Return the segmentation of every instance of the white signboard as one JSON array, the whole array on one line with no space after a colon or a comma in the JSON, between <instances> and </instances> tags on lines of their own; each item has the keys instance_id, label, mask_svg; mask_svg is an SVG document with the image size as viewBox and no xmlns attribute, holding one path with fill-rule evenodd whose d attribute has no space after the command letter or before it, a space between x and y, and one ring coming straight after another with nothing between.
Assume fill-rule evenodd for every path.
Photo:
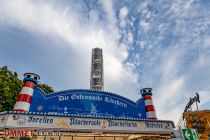
<instances>
[{"instance_id":1,"label":"white signboard","mask_svg":"<svg viewBox=\"0 0 210 140\"><path fill-rule=\"evenodd\" d=\"M149 121L130 121L124 120L102 119L85 118L71 117L66 117L35 115L34 115L12 114L9 114L8 120L7 121L5 125L5 128L24 128L45 129L62 129L74 131L92 131L105 132L109 131L114 132L138 133L147 132L156 132L160 133L160 131L163 132L172 132L173 130L173 126L172 122L164 121L157 121L153 122Z\"/></svg>"},{"instance_id":2,"label":"white signboard","mask_svg":"<svg viewBox=\"0 0 210 140\"><path fill-rule=\"evenodd\" d=\"M9 115L7 114L3 115L0 115L0 128L5 126L7 121L7 119Z\"/></svg>"}]
</instances>

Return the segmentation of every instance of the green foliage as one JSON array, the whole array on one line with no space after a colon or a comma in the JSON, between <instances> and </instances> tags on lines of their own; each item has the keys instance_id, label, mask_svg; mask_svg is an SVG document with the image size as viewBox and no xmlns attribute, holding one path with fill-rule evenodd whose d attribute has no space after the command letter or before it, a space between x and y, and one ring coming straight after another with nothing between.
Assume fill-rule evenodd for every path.
<instances>
[{"instance_id":1,"label":"green foliage","mask_svg":"<svg viewBox=\"0 0 210 140\"><path fill-rule=\"evenodd\" d=\"M54 92L53 88L45 84L38 84L38 87L45 91L46 93L50 93Z\"/></svg>"},{"instance_id":2,"label":"green foliage","mask_svg":"<svg viewBox=\"0 0 210 140\"><path fill-rule=\"evenodd\" d=\"M18 74L15 72L10 71L7 67L8 66L4 66L1 68L0 66L0 112L3 111L8 111L12 110L16 102L16 100L22 88L22 84L23 84L22 80L18 79ZM53 88L45 84L39 84L38 86L47 93L49 93L53 92Z\"/></svg>"},{"instance_id":3,"label":"green foliage","mask_svg":"<svg viewBox=\"0 0 210 140\"><path fill-rule=\"evenodd\" d=\"M6 111L12 110L16 101L16 99L22 87L22 81L18 79L18 74L15 72L9 71L7 67L8 66L3 66L5 67L0 68L0 112L8 110Z\"/></svg>"}]
</instances>

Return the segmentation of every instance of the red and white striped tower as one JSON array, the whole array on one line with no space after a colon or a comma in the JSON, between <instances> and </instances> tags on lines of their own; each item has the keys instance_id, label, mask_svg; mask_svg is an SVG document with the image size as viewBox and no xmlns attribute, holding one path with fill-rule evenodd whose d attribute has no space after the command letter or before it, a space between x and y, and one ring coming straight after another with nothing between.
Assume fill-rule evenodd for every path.
<instances>
[{"instance_id":1,"label":"red and white striped tower","mask_svg":"<svg viewBox=\"0 0 210 140\"><path fill-rule=\"evenodd\" d=\"M38 81L40 78L37 74L31 73L25 73L24 75L23 86L21 91L19 95L15 105L13 111L26 112L28 112L30 108L30 106L32 99L35 85L36 86L38 82Z\"/></svg>"},{"instance_id":2,"label":"red and white striped tower","mask_svg":"<svg viewBox=\"0 0 210 140\"><path fill-rule=\"evenodd\" d=\"M144 99L145 105L146 115L147 119L152 119L157 120L157 118L155 108L153 104L152 97L152 88L144 88L140 90L141 93Z\"/></svg>"}]
</instances>

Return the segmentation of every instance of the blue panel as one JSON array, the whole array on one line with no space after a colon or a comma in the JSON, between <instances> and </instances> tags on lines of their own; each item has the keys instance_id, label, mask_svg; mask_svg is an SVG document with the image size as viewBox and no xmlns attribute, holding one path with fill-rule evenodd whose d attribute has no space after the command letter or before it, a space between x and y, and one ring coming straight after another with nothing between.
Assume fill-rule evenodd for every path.
<instances>
[{"instance_id":1,"label":"blue panel","mask_svg":"<svg viewBox=\"0 0 210 140\"><path fill-rule=\"evenodd\" d=\"M72 114L100 117L98 116L105 117L112 117L135 118L139 118L146 119L145 106L143 99L139 99L136 103L126 98L112 93L99 91L89 90L69 90L57 92L52 93L48 95L37 87L35 87L32 101L29 112L42 112L55 114L60 113L68 114Z\"/></svg>"},{"instance_id":2,"label":"blue panel","mask_svg":"<svg viewBox=\"0 0 210 140\"><path fill-rule=\"evenodd\" d=\"M143 93L141 94L143 95L152 95L152 92L145 92Z\"/></svg>"},{"instance_id":3,"label":"blue panel","mask_svg":"<svg viewBox=\"0 0 210 140\"><path fill-rule=\"evenodd\" d=\"M24 78L23 81L32 81L36 83L38 83L38 81L32 78Z\"/></svg>"}]
</instances>

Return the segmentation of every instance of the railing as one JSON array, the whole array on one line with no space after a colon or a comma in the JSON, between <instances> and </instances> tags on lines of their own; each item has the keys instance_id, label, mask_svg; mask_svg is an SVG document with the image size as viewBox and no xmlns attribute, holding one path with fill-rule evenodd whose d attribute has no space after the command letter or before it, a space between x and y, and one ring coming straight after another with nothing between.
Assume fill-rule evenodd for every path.
<instances>
[{"instance_id":1,"label":"railing","mask_svg":"<svg viewBox=\"0 0 210 140\"><path fill-rule=\"evenodd\" d=\"M182 114L176 126L177 129L182 129L186 128L186 121L183 116Z\"/></svg>"}]
</instances>

